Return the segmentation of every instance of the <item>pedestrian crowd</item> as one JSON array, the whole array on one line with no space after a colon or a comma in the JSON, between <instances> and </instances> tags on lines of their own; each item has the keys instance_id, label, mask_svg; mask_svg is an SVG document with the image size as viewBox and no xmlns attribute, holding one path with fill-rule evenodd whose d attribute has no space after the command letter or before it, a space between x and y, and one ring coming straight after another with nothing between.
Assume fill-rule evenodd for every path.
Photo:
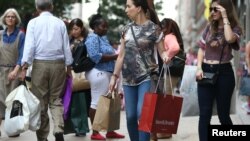
<instances>
[{"instance_id":1,"label":"pedestrian crowd","mask_svg":"<svg viewBox=\"0 0 250 141\"><path fill-rule=\"evenodd\" d=\"M86 110L84 116L90 119L92 126L95 121L95 117L100 97L107 96L110 92L117 91L121 99L121 109L125 110L126 114L126 123L130 141L145 141L171 138L172 134L161 133L153 134L139 130L138 128L141 116L145 93L156 88L153 85L152 78L155 74L159 77L160 71L165 63L169 68L180 51L186 52L178 24L173 19L165 18L160 21L155 11L153 2L148 0L126 0L125 12L130 22L122 27L120 33L120 41L110 42L107 36L109 21L100 14L94 14L89 19L89 30L80 18L76 18L66 22L52 14L54 8L53 0L35 0L35 5L38 12L31 18L29 14L24 27L20 29L21 19L17 10L13 8L7 9L1 17L1 21L5 27L0 31L0 125L5 116L5 112L6 106L5 101L11 91L18 87L22 81L30 81L29 90L40 100L41 114L41 123L40 128L36 131L37 141L48 141L48 137L50 130L50 118L48 112L50 112L53 120L53 133L56 141L64 141L65 128L70 120L65 120L63 116L64 110L63 98L65 91L66 79L84 74L82 78L88 80L87 89L91 90L85 93L89 94L91 98L87 99L83 105ZM233 59L232 50L239 50L239 42L242 35L242 30L238 21L233 4L231 0L212 0L210 7L210 15L208 23L204 30L198 43L199 47L197 54L190 48L187 54L186 65L197 65L196 77L198 84L199 122L199 137L200 141L207 141L207 129L210 124L212 113L213 103L216 101L219 120L222 125L233 125L230 115L231 100L235 86L234 70L230 62ZM72 64L78 61L75 57L78 52L79 47L84 48L83 53L93 65L89 70L80 72L75 74ZM114 138L118 139L125 138L125 136L113 130L108 130L105 136L101 134L98 130L92 128L90 140L106 140L106 138ZM166 92L169 93L173 92L172 87L179 88L183 72L182 68L181 73L177 75L172 71L169 76L171 81L166 84ZM206 73L212 73L216 74L216 80L214 85L204 85L198 82L203 79ZM85 136L88 131L88 124L85 131L77 128L78 122L72 125L76 136ZM246 62L247 70L247 74L250 75L250 67L249 54L250 42L247 48ZM86 88L79 88L71 93L78 93ZM74 115L75 118L82 119L81 115ZM27 80L28 71L32 66L32 69ZM248 108L250 114L250 99L249 97ZM72 103L77 102L77 98L72 99ZM20 133L18 134L9 137L19 137ZM71 116L73 116L73 111L71 111Z\"/></svg>"}]
</instances>

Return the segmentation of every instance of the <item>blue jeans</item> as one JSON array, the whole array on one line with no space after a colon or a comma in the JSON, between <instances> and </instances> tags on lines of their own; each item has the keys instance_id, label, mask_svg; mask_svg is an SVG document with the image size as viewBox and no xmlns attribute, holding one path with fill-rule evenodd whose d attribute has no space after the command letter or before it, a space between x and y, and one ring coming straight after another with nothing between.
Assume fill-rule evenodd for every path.
<instances>
[{"instance_id":1,"label":"blue jeans","mask_svg":"<svg viewBox=\"0 0 250 141\"><path fill-rule=\"evenodd\" d=\"M210 125L211 115L212 117L213 105L214 101L216 101L218 117L221 124L224 125L233 125L232 121L230 117L230 112L231 100L235 85L235 80L234 73L232 67L230 63L226 64L221 64L220 69L220 71L218 79L215 85L213 86L204 86L198 85L198 99L200 112L199 123L199 135L200 141L208 141L208 125ZM203 71L210 72L214 72L218 69L218 65L212 65L204 64L202 65Z\"/></svg>"},{"instance_id":2,"label":"blue jeans","mask_svg":"<svg viewBox=\"0 0 250 141\"><path fill-rule=\"evenodd\" d=\"M150 133L145 132L141 131L138 130L138 122L140 118L141 114L141 111L143 103L145 93L149 91L150 89L151 84L150 80L144 82L139 85L135 86L129 86L123 85L125 96L126 113L127 127L130 138L131 141L149 141L150 139Z\"/></svg>"}]
</instances>

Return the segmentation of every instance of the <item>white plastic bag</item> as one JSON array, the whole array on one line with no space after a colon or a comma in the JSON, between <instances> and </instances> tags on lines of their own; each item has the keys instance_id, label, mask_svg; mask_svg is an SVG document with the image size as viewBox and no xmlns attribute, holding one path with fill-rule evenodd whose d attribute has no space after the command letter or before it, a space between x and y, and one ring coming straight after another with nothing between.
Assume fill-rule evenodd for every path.
<instances>
[{"instance_id":1,"label":"white plastic bag","mask_svg":"<svg viewBox=\"0 0 250 141\"><path fill-rule=\"evenodd\" d=\"M180 89L180 93L183 97L182 114L182 116L198 116L199 114L198 97L197 89L196 74L197 66L186 65L184 69L184 71L181 83Z\"/></svg>"},{"instance_id":2,"label":"white plastic bag","mask_svg":"<svg viewBox=\"0 0 250 141\"><path fill-rule=\"evenodd\" d=\"M184 71L180 88L180 93L183 97L182 114L183 118L185 116L197 116L199 115L199 111L198 96L197 87L196 76L197 66L186 65ZM216 102L214 102L213 109L213 115L216 115L217 113L216 106Z\"/></svg>"},{"instance_id":3,"label":"white plastic bag","mask_svg":"<svg viewBox=\"0 0 250 141\"><path fill-rule=\"evenodd\" d=\"M35 131L39 129L41 124L41 108L39 99L34 95L33 94L32 92L26 89L29 92L25 94L27 95L26 96L28 103L27 102L29 109L30 113L29 120L29 128L30 130Z\"/></svg>"},{"instance_id":4,"label":"white plastic bag","mask_svg":"<svg viewBox=\"0 0 250 141\"><path fill-rule=\"evenodd\" d=\"M6 107L5 117L4 128L7 135L10 136L16 135L28 130L29 126L29 119L30 113L27 102L25 92L27 92L27 90L25 86L24 85L20 85L20 86L13 90L7 97L5 101L7 108Z\"/></svg>"},{"instance_id":5,"label":"white plastic bag","mask_svg":"<svg viewBox=\"0 0 250 141\"><path fill-rule=\"evenodd\" d=\"M15 89L10 93L6 99L6 106L7 106L6 110L4 126L6 132L8 136L19 134L29 129L33 131L37 131L40 127L41 121L41 116L40 111L41 113L41 108L39 99L30 92L24 85L21 85ZM17 114L15 114L19 116L12 117L13 109L14 109L13 105L19 105L17 104L21 105L21 111L20 109L18 110L23 112Z\"/></svg>"}]
</instances>

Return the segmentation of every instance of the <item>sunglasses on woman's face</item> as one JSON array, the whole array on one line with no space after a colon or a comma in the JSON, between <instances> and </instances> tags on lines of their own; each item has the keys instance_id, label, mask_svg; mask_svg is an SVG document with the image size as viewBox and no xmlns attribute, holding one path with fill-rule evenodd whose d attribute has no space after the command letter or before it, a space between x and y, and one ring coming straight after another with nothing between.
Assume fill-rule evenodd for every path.
<instances>
[{"instance_id":1,"label":"sunglasses on woman's face","mask_svg":"<svg viewBox=\"0 0 250 141\"><path fill-rule=\"evenodd\" d=\"M213 12L218 12L217 7L211 7L209 8L210 12L215 11Z\"/></svg>"}]
</instances>

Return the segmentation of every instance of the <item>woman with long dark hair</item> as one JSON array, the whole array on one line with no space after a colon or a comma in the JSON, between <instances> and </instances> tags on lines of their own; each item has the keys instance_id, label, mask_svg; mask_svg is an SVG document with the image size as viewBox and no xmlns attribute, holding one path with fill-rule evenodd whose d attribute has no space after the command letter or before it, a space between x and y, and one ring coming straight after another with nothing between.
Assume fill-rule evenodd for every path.
<instances>
[{"instance_id":1,"label":"woman with long dark hair","mask_svg":"<svg viewBox=\"0 0 250 141\"><path fill-rule=\"evenodd\" d=\"M231 0L212 0L210 7L210 11L209 24L205 28L202 35L199 45L198 58L196 78L199 80L204 76L204 72L216 73L219 72L215 85L204 85L198 84L198 100L200 113L199 124L199 135L200 141L208 141L208 126L210 123L212 112L214 102L216 101L219 120L222 125L233 125L230 115L231 100L233 93L235 85L235 80L233 68L230 62L233 59L232 50L239 50L239 43L240 37L242 33L235 10L234 6Z\"/></svg>"},{"instance_id":2,"label":"woman with long dark hair","mask_svg":"<svg viewBox=\"0 0 250 141\"><path fill-rule=\"evenodd\" d=\"M132 22L123 27L121 34L122 35L121 40L120 52L116 62L115 69L112 76L110 83L110 90L112 90L116 84L119 75L122 69L124 96L125 96L126 114L127 127L131 141L150 141L150 133L144 132L138 130L138 122L140 118L145 92L149 91L151 86L150 75L152 73L158 73L158 65L156 62L154 54L154 46L156 46L162 59L163 59L165 63L169 61L163 46L162 34L160 26L160 23L151 3L148 4L147 0L127 0L125 12ZM138 52L142 51L144 55L143 56ZM135 44L137 40L138 44Z\"/></svg>"},{"instance_id":3,"label":"woman with long dark hair","mask_svg":"<svg viewBox=\"0 0 250 141\"><path fill-rule=\"evenodd\" d=\"M184 51L184 47L182 38L178 24L173 20L169 18L164 18L161 22L161 26L163 34L164 44L164 48L166 49L166 53L170 60L171 60L181 51L185 52ZM171 80L173 88L175 87L179 87L177 85L180 80L182 76L182 74L176 74L170 70ZM157 135L153 135L152 138L154 140L160 139L164 139L171 138L172 136L172 134L164 134L158 133ZM172 91L170 81L166 81L166 89L165 93L172 93ZM160 71L162 66L161 60L159 60L159 63ZM162 93L164 93L163 90ZM162 90L161 88L160 90ZM168 108L167 106L166 108ZM171 68L171 65L170 66Z\"/></svg>"}]
</instances>

